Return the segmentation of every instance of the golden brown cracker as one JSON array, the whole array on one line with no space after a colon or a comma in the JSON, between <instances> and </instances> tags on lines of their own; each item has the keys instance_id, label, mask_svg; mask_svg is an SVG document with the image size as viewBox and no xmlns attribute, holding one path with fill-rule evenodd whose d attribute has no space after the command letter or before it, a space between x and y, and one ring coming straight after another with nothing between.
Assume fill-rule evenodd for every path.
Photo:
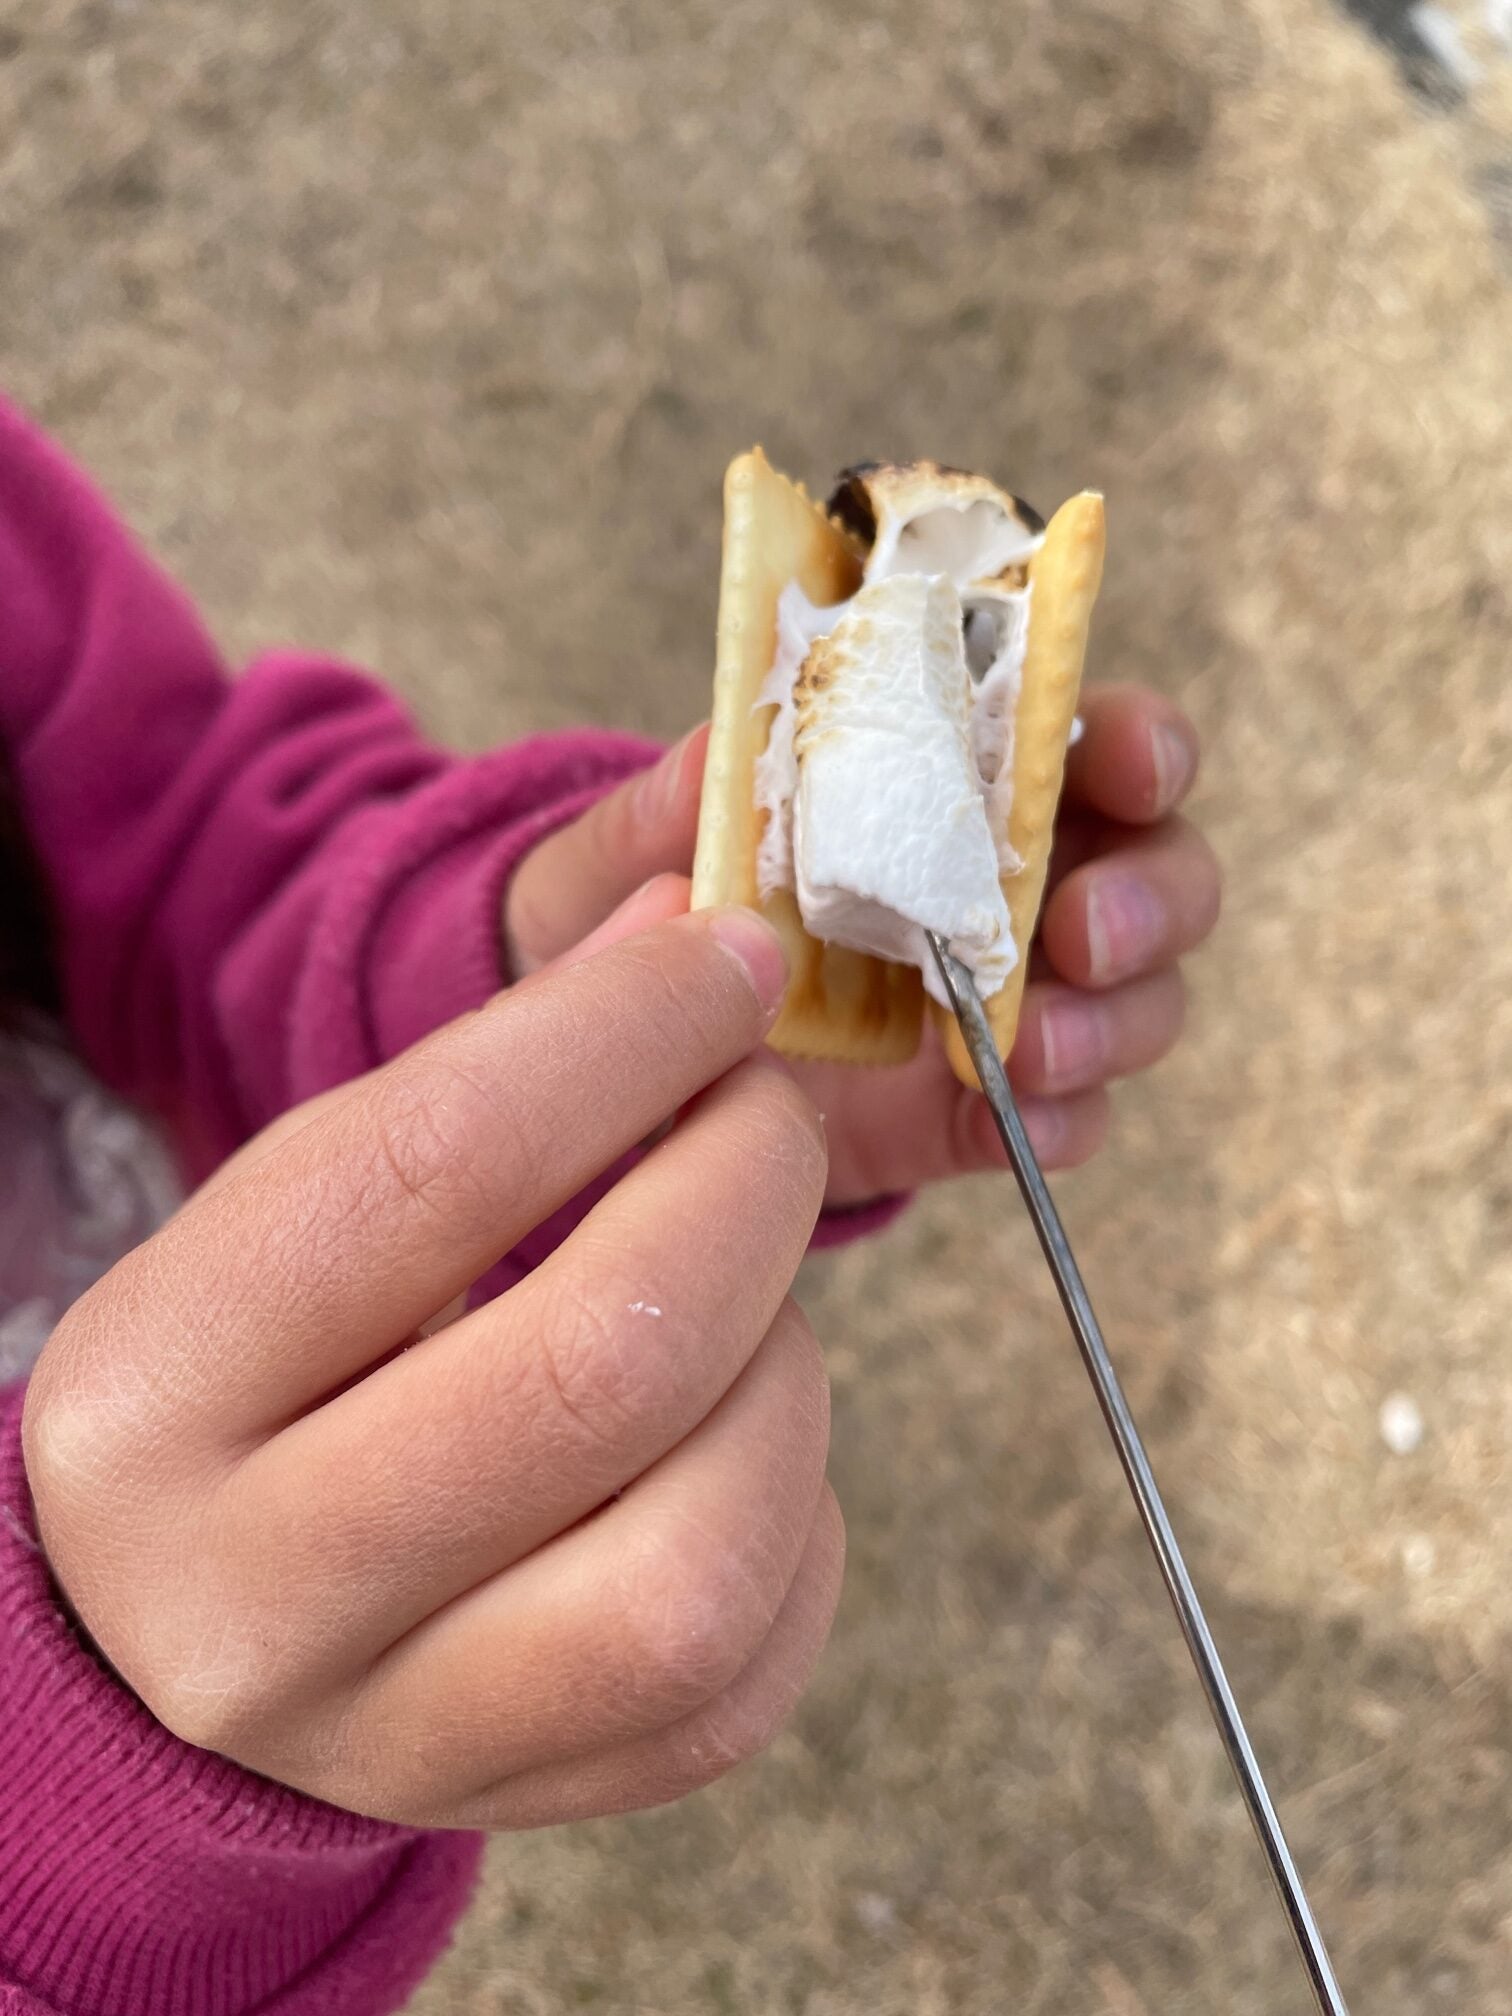
<instances>
[{"instance_id":1,"label":"golden brown cracker","mask_svg":"<svg viewBox=\"0 0 1512 2016\"><path fill-rule=\"evenodd\" d=\"M1002 988L984 1004L1001 1055L1006 1057L1014 1039L1033 935L1043 894L1070 733L1076 710L1090 621L1101 578L1105 540L1103 499L1095 493L1083 493L1067 501L1049 522L1043 542L1029 566L1032 586L1027 644L1015 719L1013 754L1014 783L1007 836L1021 867L1001 878L1020 959ZM959 1031L950 1013L930 1003L942 1027L952 1066L965 1084L978 1083Z\"/></svg>"},{"instance_id":2,"label":"golden brown cracker","mask_svg":"<svg viewBox=\"0 0 1512 2016\"><path fill-rule=\"evenodd\" d=\"M756 862L763 815L755 803L754 772L776 710L755 705L775 650L778 599L791 579L817 607L844 601L860 584L861 562L856 545L803 491L775 471L758 448L732 462L725 481L725 512L712 723L701 803L692 897L695 909L737 902L760 910L780 933L790 962L790 982L784 1006L769 1041L788 1056L885 1065L907 1061L917 1051L922 1025L922 984L916 971L813 939L803 928L792 893L780 891L764 902L757 891Z\"/></svg>"}]
</instances>

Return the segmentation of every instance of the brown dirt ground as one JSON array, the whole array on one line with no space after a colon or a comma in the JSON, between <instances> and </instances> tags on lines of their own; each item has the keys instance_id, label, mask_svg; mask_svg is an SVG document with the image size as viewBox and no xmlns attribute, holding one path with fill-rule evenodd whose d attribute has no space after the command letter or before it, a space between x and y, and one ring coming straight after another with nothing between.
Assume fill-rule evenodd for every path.
<instances>
[{"instance_id":1,"label":"brown dirt ground","mask_svg":"<svg viewBox=\"0 0 1512 2016\"><path fill-rule=\"evenodd\" d=\"M981 463L1045 502L1086 481L1108 492L1113 544L1095 666L1156 681L1195 713L1211 746L1198 806L1227 862L1229 902L1180 1057L1123 1097L1113 1149L1061 1194L1358 2010L1512 2013L1512 1370L1511 679L1512 329L1505 255L1476 185L1508 101L1506 65L1465 122L1414 108L1379 48L1317 0L1071 0L579 5L0 0L0 371L96 471L202 601L231 650L298 638L376 665L462 745L588 718L672 733L705 705L723 461L753 439L812 480L867 451ZM1086 1392L1006 1181L981 1180L934 1197L879 1245L811 1268L806 1291L836 1382L834 1473L852 1535L847 1600L814 1692L767 1759L675 1811L496 1844L480 1900L415 2015L970 2012L1301 2012L1285 1939ZM1392 1456L1377 1411L1395 1389L1422 1406L1422 1449Z\"/></svg>"}]
</instances>

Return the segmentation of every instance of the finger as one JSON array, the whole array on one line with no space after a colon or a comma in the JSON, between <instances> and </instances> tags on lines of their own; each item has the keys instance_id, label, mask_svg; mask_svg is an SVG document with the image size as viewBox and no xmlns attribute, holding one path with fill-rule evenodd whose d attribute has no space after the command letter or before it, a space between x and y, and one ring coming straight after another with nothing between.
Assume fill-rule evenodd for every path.
<instances>
[{"instance_id":1,"label":"finger","mask_svg":"<svg viewBox=\"0 0 1512 2016\"><path fill-rule=\"evenodd\" d=\"M297 1588L305 1615L330 1620L330 1643L343 1659L375 1655L441 1605L527 1555L625 1488L699 1425L738 1378L781 1310L824 1198L825 1147L815 1113L789 1076L756 1057L721 1079L666 1142L621 1181L552 1256L509 1293L387 1364L269 1442L234 1478L238 1522L267 1540L240 1600L252 1612ZM362 1619L353 1619L352 1592L361 1590ZM695 1240L677 1232L695 1221L703 1228Z\"/></svg>"},{"instance_id":2,"label":"finger","mask_svg":"<svg viewBox=\"0 0 1512 2016\"><path fill-rule=\"evenodd\" d=\"M123 1320L113 1347L121 1381L137 1370L141 1392L167 1402L180 1426L194 1409L223 1446L283 1424L380 1358L674 1110L750 1052L771 1024L786 973L778 939L752 912L733 910L679 918L557 973L504 993L362 1081L287 1142L182 1214L116 1272L113 1291L94 1305L94 1321L114 1322L150 1288L153 1326Z\"/></svg>"},{"instance_id":3,"label":"finger","mask_svg":"<svg viewBox=\"0 0 1512 2016\"><path fill-rule=\"evenodd\" d=\"M1063 802L1056 822L1047 874L1043 910L1058 887L1074 869L1127 843L1133 830L1129 826Z\"/></svg>"},{"instance_id":4,"label":"finger","mask_svg":"<svg viewBox=\"0 0 1512 2016\"><path fill-rule=\"evenodd\" d=\"M1185 1015L1185 987L1178 970L1172 967L1100 993L1085 992L1057 982L1033 982L1026 989L1009 1070L1015 1089L1032 1094L1058 1095L1086 1089L1151 1066L1167 1054L1179 1038Z\"/></svg>"},{"instance_id":5,"label":"finger","mask_svg":"<svg viewBox=\"0 0 1512 2016\"><path fill-rule=\"evenodd\" d=\"M743 1671L774 1625L806 1550L820 1495L828 1436L828 1391L816 1343L795 1305L788 1304L732 1389L703 1424L605 1510L420 1625L370 1669L319 1759L276 1756L274 1775L303 1785L311 1768L338 1773L337 1799L346 1804L355 1787L382 1787L383 1811L412 1811L424 1796L449 1804L519 1771L641 1737L684 1719L723 1693ZM393 1730L425 1729L424 1745L395 1746Z\"/></svg>"},{"instance_id":6,"label":"finger","mask_svg":"<svg viewBox=\"0 0 1512 2016\"><path fill-rule=\"evenodd\" d=\"M1039 935L1054 971L1073 986L1102 989L1170 964L1201 942L1216 923L1221 897L1221 876L1215 856L1204 837L1186 821L1176 816L1147 834L1130 836L1110 852L1069 872L1047 903Z\"/></svg>"},{"instance_id":7,"label":"finger","mask_svg":"<svg viewBox=\"0 0 1512 2016\"><path fill-rule=\"evenodd\" d=\"M571 946L542 971L553 971L578 962L614 944L688 911L691 883L686 876L666 873L643 884L586 938ZM195 1194L200 1198L224 1183L230 1176L262 1159L269 1151L298 1132L316 1116L349 1095L351 1081L307 1101L279 1117L220 1164Z\"/></svg>"},{"instance_id":8,"label":"finger","mask_svg":"<svg viewBox=\"0 0 1512 2016\"><path fill-rule=\"evenodd\" d=\"M664 873L691 874L708 731L706 723L688 734L649 769L615 789L568 826L540 842L515 870L505 898L505 935L512 973L522 976L557 957L593 929L642 882Z\"/></svg>"},{"instance_id":9,"label":"finger","mask_svg":"<svg viewBox=\"0 0 1512 2016\"><path fill-rule=\"evenodd\" d=\"M624 900L602 923L537 971L543 974L559 972L637 934L688 912L692 885L688 876L669 872L653 877Z\"/></svg>"},{"instance_id":10,"label":"finger","mask_svg":"<svg viewBox=\"0 0 1512 2016\"><path fill-rule=\"evenodd\" d=\"M861 1075L842 1067L806 1067L798 1073L800 1083L827 1120L831 1173L825 1201L832 1208L847 1208L937 1181L1007 1165L986 1100L957 1079L932 1028L918 1057L910 1065ZM1047 1167L1074 1167L1097 1151L1107 1130L1106 1100L1100 1093L1090 1092L1063 1099L1027 1098L1019 1102L1037 1154Z\"/></svg>"},{"instance_id":11,"label":"finger","mask_svg":"<svg viewBox=\"0 0 1512 2016\"><path fill-rule=\"evenodd\" d=\"M1201 748L1195 727L1177 706L1152 690L1133 684L1088 688L1080 709L1085 731L1068 752L1064 796L1069 807L1082 806L1127 824L1146 825L1172 811L1185 798L1197 774Z\"/></svg>"},{"instance_id":12,"label":"finger","mask_svg":"<svg viewBox=\"0 0 1512 2016\"><path fill-rule=\"evenodd\" d=\"M845 1527L833 1492L825 1485L803 1557L773 1628L745 1670L716 1700L667 1729L561 1763L523 1770L463 1800L447 1817L447 1825L511 1831L645 1809L673 1801L707 1785L764 1749L791 1715L809 1681L827 1640L842 1589Z\"/></svg>"},{"instance_id":13,"label":"finger","mask_svg":"<svg viewBox=\"0 0 1512 2016\"><path fill-rule=\"evenodd\" d=\"M1106 1142L1112 1110L1107 1091L1101 1087L1063 1097L1047 1098L1024 1096L1016 1102L1041 1168L1048 1172L1078 1168L1098 1154ZM1007 1167L1007 1157L990 1110L979 1094L960 1088L960 1111L957 1122L957 1138L960 1145L960 1167L952 1173L964 1174Z\"/></svg>"}]
</instances>

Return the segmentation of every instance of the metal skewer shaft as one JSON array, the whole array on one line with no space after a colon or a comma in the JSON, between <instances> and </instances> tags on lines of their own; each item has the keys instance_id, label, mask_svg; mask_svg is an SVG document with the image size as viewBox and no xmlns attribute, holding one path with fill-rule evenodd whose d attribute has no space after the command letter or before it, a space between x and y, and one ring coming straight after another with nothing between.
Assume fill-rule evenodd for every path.
<instances>
[{"instance_id":1,"label":"metal skewer shaft","mask_svg":"<svg viewBox=\"0 0 1512 2016\"><path fill-rule=\"evenodd\" d=\"M970 971L952 956L938 935L929 933L929 943L1094 1388L1280 1900L1318 2009L1326 2016L1348 2016L1347 2007L1184 1559L1070 1245L1016 1106Z\"/></svg>"}]
</instances>

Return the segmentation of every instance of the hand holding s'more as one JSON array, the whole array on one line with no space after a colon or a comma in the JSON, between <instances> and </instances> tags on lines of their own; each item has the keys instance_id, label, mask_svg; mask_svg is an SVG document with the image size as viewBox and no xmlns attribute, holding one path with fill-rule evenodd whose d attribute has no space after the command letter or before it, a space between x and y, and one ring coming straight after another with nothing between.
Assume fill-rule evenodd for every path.
<instances>
[{"instance_id":1,"label":"hand holding s'more","mask_svg":"<svg viewBox=\"0 0 1512 2016\"><path fill-rule=\"evenodd\" d=\"M740 902L759 908L782 935L793 977L772 1046L797 1059L899 1065L919 1050L926 1000L962 1082L976 1079L945 1001L926 935L935 932L971 972L1001 1056L1009 1053L1017 1025L1103 558L1103 501L1089 492L1070 499L1050 521L988 479L932 463L859 465L843 474L824 510L754 450L728 470L714 699L693 880L694 907Z\"/></svg>"},{"instance_id":2,"label":"hand holding s'more","mask_svg":"<svg viewBox=\"0 0 1512 2016\"><path fill-rule=\"evenodd\" d=\"M1003 1153L925 949L925 931L939 928L972 966L1032 1138L1045 1167L1068 1168L1096 1154L1109 1126L1109 1083L1152 1066L1177 1042L1184 1010L1180 961L1206 937L1218 909L1218 871L1200 830L1179 815L1201 754L1195 727L1168 697L1136 684L1078 684L1101 553L1100 500L1075 496L1048 523L994 482L929 466L855 468L821 508L758 455L741 456L728 473L713 720L537 845L509 882L503 927L516 974L562 956L627 900L645 917L732 902L760 909L782 936L792 976L774 1039L827 1125L830 1207L840 1211L1003 1162Z\"/></svg>"}]
</instances>

